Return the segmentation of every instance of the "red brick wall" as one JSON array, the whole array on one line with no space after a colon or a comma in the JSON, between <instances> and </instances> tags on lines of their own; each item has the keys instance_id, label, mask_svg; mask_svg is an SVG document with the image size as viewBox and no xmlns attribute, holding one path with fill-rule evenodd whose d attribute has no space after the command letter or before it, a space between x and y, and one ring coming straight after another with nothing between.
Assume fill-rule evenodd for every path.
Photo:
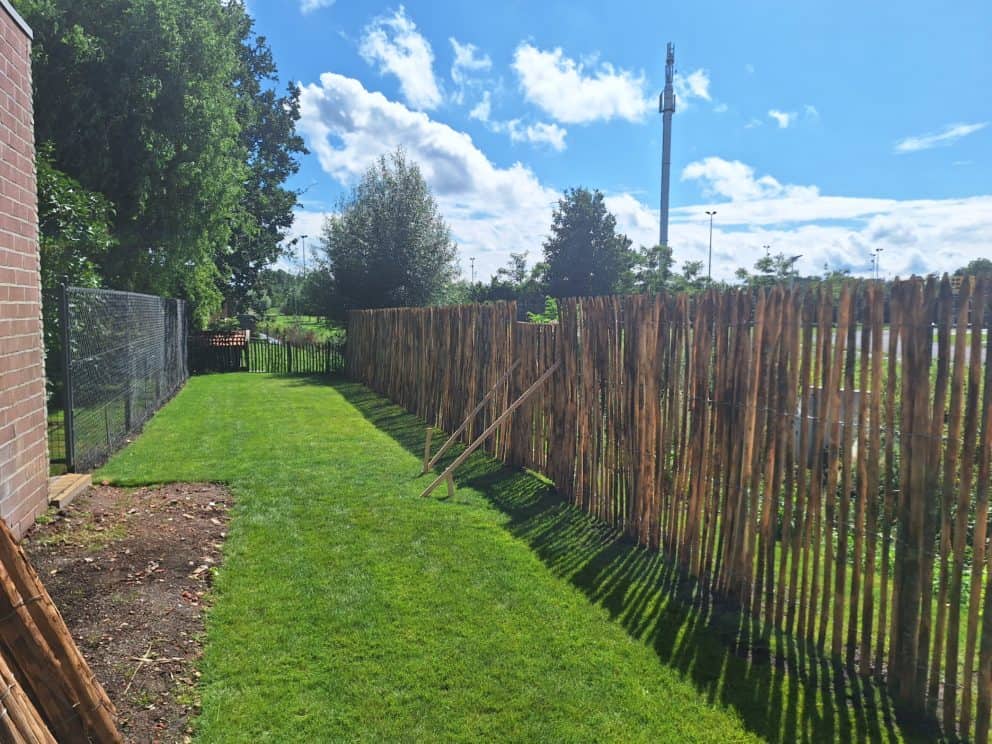
<instances>
[{"instance_id":1,"label":"red brick wall","mask_svg":"<svg viewBox=\"0 0 992 744\"><path fill-rule=\"evenodd\" d=\"M28 31L5 0L0 0L0 515L20 537L47 504L48 463L40 285L30 52L31 42Z\"/></svg>"}]
</instances>

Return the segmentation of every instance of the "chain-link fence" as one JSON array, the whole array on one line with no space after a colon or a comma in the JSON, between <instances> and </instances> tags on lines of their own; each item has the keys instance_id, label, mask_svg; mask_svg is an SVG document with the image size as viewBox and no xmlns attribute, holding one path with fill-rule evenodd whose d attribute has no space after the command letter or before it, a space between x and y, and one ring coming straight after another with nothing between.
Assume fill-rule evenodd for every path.
<instances>
[{"instance_id":1,"label":"chain-link fence","mask_svg":"<svg viewBox=\"0 0 992 744\"><path fill-rule=\"evenodd\" d=\"M61 351L64 376L63 392L66 466L71 470L86 470L98 465L123 444L129 435L139 429L187 380L187 318L185 302L154 296L99 289L64 287L60 294Z\"/></svg>"}]
</instances>

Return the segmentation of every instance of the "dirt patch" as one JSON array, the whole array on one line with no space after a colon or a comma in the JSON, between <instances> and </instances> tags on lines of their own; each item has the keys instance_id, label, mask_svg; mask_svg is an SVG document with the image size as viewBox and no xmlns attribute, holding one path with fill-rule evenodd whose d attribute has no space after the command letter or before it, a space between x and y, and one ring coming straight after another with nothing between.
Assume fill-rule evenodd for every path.
<instances>
[{"instance_id":1,"label":"dirt patch","mask_svg":"<svg viewBox=\"0 0 992 744\"><path fill-rule=\"evenodd\" d=\"M232 498L226 488L210 484L176 484L150 488L126 489L98 486L76 499L64 512L44 515L24 540L24 547L60 611L81 650L118 709L122 732L130 742L181 742L188 739L190 721L198 706L195 663L202 651L204 601L220 558Z\"/></svg>"}]
</instances>

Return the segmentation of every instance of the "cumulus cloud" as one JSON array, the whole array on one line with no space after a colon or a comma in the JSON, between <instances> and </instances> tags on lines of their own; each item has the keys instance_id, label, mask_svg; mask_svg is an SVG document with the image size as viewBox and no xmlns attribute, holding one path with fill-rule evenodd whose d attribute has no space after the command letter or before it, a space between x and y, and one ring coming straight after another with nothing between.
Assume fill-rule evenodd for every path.
<instances>
[{"instance_id":1,"label":"cumulus cloud","mask_svg":"<svg viewBox=\"0 0 992 744\"><path fill-rule=\"evenodd\" d=\"M490 131L509 135L511 141L515 143L527 143L535 145L546 145L559 152L563 151L566 147L565 139L567 134L566 129L554 123L539 122L525 123L522 119L518 118L506 121L496 121L491 119L491 96L489 91L485 91L481 100L470 110L469 117L484 123Z\"/></svg>"},{"instance_id":2,"label":"cumulus cloud","mask_svg":"<svg viewBox=\"0 0 992 744\"><path fill-rule=\"evenodd\" d=\"M484 81L479 75L488 72L492 66L492 62L489 56L479 51L475 45L468 43L463 44L454 38L448 38L454 52L454 58L449 75L455 86L454 92L449 96L455 104L460 104L465 100L467 92L476 92L481 88Z\"/></svg>"},{"instance_id":3,"label":"cumulus cloud","mask_svg":"<svg viewBox=\"0 0 992 744\"><path fill-rule=\"evenodd\" d=\"M497 131L507 131L512 142L524 142L539 145L547 145L559 152L566 148L565 139L568 131L554 123L539 122L530 124L523 124L518 118L496 126Z\"/></svg>"},{"instance_id":4,"label":"cumulus cloud","mask_svg":"<svg viewBox=\"0 0 992 744\"><path fill-rule=\"evenodd\" d=\"M895 150L899 154L919 151L941 146L949 145L959 139L988 127L989 121L967 124L960 123L947 125L941 132L917 136L910 136L896 143Z\"/></svg>"},{"instance_id":5,"label":"cumulus cloud","mask_svg":"<svg viewBox=\"0 0 992 744\"><path fill-rule=\"evenodd\" d=\"M511 251L530 250L537 253L550 221L551 206L559 194L540 183L532 171L519 162L506 167L496 166L473 142L471 137L385 96L365 89L361 82L335 73L324 73L318 82L302 87L300 129L325 172L344 185L353 184L377 157L403 145L412 160L419 164L464 254L477 256L480 276L492 273L507 260Z\"/></svg>"},{"instance_id":6,"label":"cumulus cloud","mask_svg":"<svg viewBox=\"0 0 992 744\"><path fill-rule=\"evenodd\" d=\"M334 4L335 0L301 0L300 9L303 14L308 14L319 9L330 7Z\"/></svg>"},{"instance_id":7,"label":"cumulus cloud","mask_svg":"<svg viewBox=\"0 0 992 744\"><path fill-rule=\"evenodd\" d=\"M461 83L465 81L468 73L487 71L491 69L492 63L490 56L480 52L474 44L468 43L462 44L454 38L449 38L455 56L451 70L451 77L454 82Z\"/></svg>"},{"instance_id":8,"label":"cumulus cloud","mask_svg":"<svg viewBox=\"0 0 992 744\"><path fill-rule=\"evenodd\" d=\"M362 58L371 65L377 65L381 73L395 75L399 81L404 98L415 108L428 110L437 107L442 101L442 94L433 72L433 50L427 39L418 32L415 24L406 15L404 7L400 6L393 14L376 18L365 29L359 49Z\"/></svg>"},{"instance_id":9,"label":"cumulus cloud","mask_svg":"<svg viewBox=\"0 0 992 744\"><path fill-rule=\"evenodd\" d=\"M741 161L710 157L688 164L681 178L698 184L709 201L671 210L671 241L677 261L706 259L709 220L703 212L715 209L713 276L731 281L736 267L753 265L767 243L775 251L804 256L797 265L805 274L822 272L824 264L869 275L874 248L884 248L882 269L885 276L924 271L949 271L985 254L992 237L992 194L958 199L902 200L825 195L815 186L788 184ZM510 252L527 251L538 257L558 193L520 162L505 167L492 162L467 135L378 93L367 91L359 81L328 72L302 89L300 130L325 171L342 185L352 185L378 156L402 145L421 167L461 248L463 260L474 255L479 277L491 275L508 260ZM607 206L617 217L618 227L638 245L653 245L658 239L658 210L633 193L607 193ZM300 210L290 235L317 235L324 211Z\"/></svg>"},{"instance_id":10,"label":"cumulus cloud","mask_svg":"<svg viewBox=\"0 0 992 744\"><path fill-rule=\"evenodd\" d=\"M992 195L942 200L896 200L816 195L807 197L782 197L732 202L715 202L675 208L670 212L670 239L678 265L687 260L707 260L709 221L705 210L716 210L713 239L713 276L718 279L734 282L734 269L743 266L749 268L764 254L763 245L771 245L771 251L803 256L796 267L805 274L818 274L825 269L849 269L854 275L871 276L871 258L877 246L883 249L882 273L888 277L934 272L949 272L986 253L992 234ZM617 216L618 227L637 245L652 245L658 241L658 211L628 193L607 197L607 207Z\"/></svg>"},{"instance_id":11,"label":"cumulus cloud","mask_svg":"<svg viewBox=\"0 0 992 744\"><path fill-rule=\"evenodd\" d=\"M516 50L512 66L518 76L525 98L559 122L578 124L617 118L633 121L640 121L651 109L651 102L646 94L646 82L643 75L616 68L605 62L591 68L566 56L560 47L550 51L541 50L528 43L523 43Z\"/></svg>"},{"instance_id":12,"label":"cumulus cloud","mask_svg":"<svg viewBox=\"0 0 992 744\"><path fill-rule=\"evenodd\" d=\"M677 72L674 81L674 87L677 97L680 102L688 103L694 99L710 101L711 97L709 90L710 80L708 73L702 69L698 69L686 75Z\"/></svg>"},{"instance_id":13,"label":"cumulus cloud","mask_svg":"<svg viewBox=\"0 0 992 744\"><path fill-rule=\"evenodd\" d=\"M739 201L788 197L814 197L819 194L815 186L804 186L784 185L770 175L756 176L754 168L740 161L730 161L717 157L709 157L687 164L681 175L682 180L699 181L704 194L711 196L722 196L734 201Z\"/></svg>"},{"instance_id":14,"label":"cumulus cloud","mask_svg":"<svg viewBox=\"0 0 992 744\"><path fill-rule=\"evenodd\" d=\"M775 120L780 128L787 128L794 120L796 115L795 112L785 112L775 109L768 110L768 116Z\"/></svg>"},{"instance_id":15,"label":"cumulus cloud","mask_svg":"<svg viewBox=\"0 0 992 744\"><path fill-rule=\"evenodd\" d=\"M951 271L984 253L992 236L992 194L959 199L903 200L822 195L816 186L785 184L769 175L758 176L754 168L742 162L710 157L691 163L683 170L682 179L698 181L705 195L728 200L671 210L673 247L682 246L691 259L704 256L708 238L705 210L717 210L714 238L714 276L729 280L736 266L749 266L762 255L761 245L772 245L772 250L804 255L799 267L805 273L819 273L827 264L831 269L850 268L854 274L871 272L871 255L877 246L884 250L886 275L903 275L923 271ZM718 267L716 256L723 256Z\"/></svg>"},{"instance_id":16,"label":"cumulus cloud","mask_svg":"<svg viewBox=\"0 0 992 744\"><path fill-rule=\"evenodd\" d=\"M491 96L489 91L484 91L482 99L469 111L469 117L484 122L488 122L491 114Z\"/></svg>"}]
</instances>

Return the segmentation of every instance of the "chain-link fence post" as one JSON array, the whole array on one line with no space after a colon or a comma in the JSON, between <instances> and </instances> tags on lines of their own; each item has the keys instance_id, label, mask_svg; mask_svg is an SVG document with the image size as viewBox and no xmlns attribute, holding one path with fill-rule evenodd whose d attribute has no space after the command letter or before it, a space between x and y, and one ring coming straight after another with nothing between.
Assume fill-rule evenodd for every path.
<instances>
[{"instance_id":1,"label":"chain-link fence post","mask_svg":"<svg viewBox=\"0 0 992 744\"><path fill-rule=\"evenodd\" d=\"M72 361L72 351L70 341L70 310L68 292L68 278L64 277L60 285L59 299L60 315L60 326L63 360L63 407L65 447L66 472L73 472L75 468L74 435Z\"/></svg>"}]
</instances>

